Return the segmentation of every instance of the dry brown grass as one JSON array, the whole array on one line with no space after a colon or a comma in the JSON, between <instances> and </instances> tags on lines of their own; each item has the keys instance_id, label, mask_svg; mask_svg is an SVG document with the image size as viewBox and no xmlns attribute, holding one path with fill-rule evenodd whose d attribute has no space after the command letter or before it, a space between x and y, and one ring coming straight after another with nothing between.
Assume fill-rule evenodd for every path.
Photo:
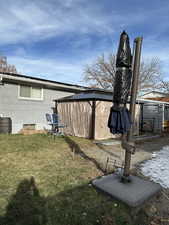
<instances>
[{"instance_id":1,"label":"dry brown grass","mask_svg":"<svg viewBox=\"0 0 169 225\"><path fill-rule=\"evenodd\" d=\"M90 180L102 174L93 162L87 158L81 156L81 154L77 154L74 160L72 159L71 146L65 138L59 137L53 138L44 134L37 134L35 135L0 135L0 221L0 225L76 225L106 225L111 224L120 225L131 224L129 221L126 207L114 200L110 199L99 193L88 184ZM89 140L69 137L76 147L76 151L80 151L80 147L93 149L94 144ZM31 177L34 176L35 185L31 185Z\"/></svg>"}]
</instances>

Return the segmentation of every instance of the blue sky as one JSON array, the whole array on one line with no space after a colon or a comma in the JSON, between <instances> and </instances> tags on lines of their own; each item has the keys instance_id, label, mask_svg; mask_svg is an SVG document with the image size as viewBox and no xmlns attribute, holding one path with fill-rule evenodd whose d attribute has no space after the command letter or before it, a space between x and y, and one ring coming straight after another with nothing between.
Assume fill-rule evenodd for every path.
<instances>
[{"instance_id":1,"label":"blue sky","mask_svg":"<svg viewBox=\"0 0 169 225\"><path fill-rule=\"evenodd\" d=\"M169 0L128 0L124 1L104 0L14 0L0 0L0 6L1 10L0 17L0 54L8 57L8 62L15 65L18 71L23 74L64 82L85 85L82 81L83 77L83 71L86 64L90 64L102 53L106 54L110 52L116 53L120 34L122 30L126 30L130 37L131 47L134 38L138 36L143 36L143 42L142 57L146 59L153 57L159 57L162 63L164 72L166 77L168 76L169 62Z\"/></svg>"}]
</instances>

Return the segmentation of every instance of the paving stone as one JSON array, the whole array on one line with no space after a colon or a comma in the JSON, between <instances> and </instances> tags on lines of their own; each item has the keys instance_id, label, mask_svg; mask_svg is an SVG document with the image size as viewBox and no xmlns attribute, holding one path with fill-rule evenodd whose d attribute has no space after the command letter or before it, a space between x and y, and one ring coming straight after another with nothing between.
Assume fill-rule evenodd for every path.
<instances>
[{"instance_id":1,"label":"paving stone","mask_svg":"<svg viewBox=\"0 0 169 225\"><path fill-rule=\"evenodd\" d=\"M125 203L131 207L135 207L139 206L159 192L161 190L161 186L160 185L153 182L147 181L135 176L131 176L131 182L127 183L122 183L119 175L115 174L111 174L111 175L104 176L98 179L93 180L92 183L94 187L115 198Z\"/></svg>"}]
</instances>

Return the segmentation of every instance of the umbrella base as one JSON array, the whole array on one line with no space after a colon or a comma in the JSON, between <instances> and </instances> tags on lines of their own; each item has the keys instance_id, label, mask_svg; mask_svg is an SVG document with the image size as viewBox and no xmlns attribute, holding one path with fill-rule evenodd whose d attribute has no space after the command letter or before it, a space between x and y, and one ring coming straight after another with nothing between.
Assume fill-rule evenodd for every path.
<instances>
[{"instance_id":1,"label":"umbrella base","mask_svg":"<svg viewBox=\"0 0 169 225\"><path fill-rule=\"evenodd\" d=\"M123 202L129 206L132 207L136 207L141 205L155 195L161 190L161 186L158 184L148 181L147 181L135 176L130 176L131 182L123 183L121 182L121 178L116 174L112 174L110 175L104 176L98 179L96 179L92 181L92 185L96 188L100 190L114 198Z\"/></svg>"}]
</instances>

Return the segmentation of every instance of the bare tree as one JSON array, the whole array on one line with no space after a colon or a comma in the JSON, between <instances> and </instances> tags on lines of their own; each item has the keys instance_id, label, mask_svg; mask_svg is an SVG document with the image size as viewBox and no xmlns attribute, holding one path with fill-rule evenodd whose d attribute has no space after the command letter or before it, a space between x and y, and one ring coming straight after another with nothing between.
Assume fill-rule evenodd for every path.
<instances>
[{"instance_id":1,"label":"bare tree","mask_svg":"<svg viewBox=\"0 0 169 225\"><path fill-rule=\"evenodd\" d=\"M7 61L7 57L3 56L0 56L0 72L1 72L15 73L16 75L17 72L16 67L13 65L8 64Z\"/></svg>"},{"instance_id":2,"label":"bare tree","mask_svg":"<svg viewBox=\"0 0 169 225\"><path fill-rule=\"evenodd\" d=\"M155 89L157 89L161 80L163 75L162 74L162 70L161 63L159 59L160 58L155 57L150 59L144 60L142 61L140 65L140 74L139 87L138 87L140 91L149 91Z\"/></svg>"},{"instance_id":3,"label":"bare tree","mask_svg":"<svg viewBox=\"0 0 169 225\"><path fill-rule=\"evenodd\" d=\"M95 87L112 90L113 89L114 81L116 70L116 56L112 54L109 54L107 58L105 58L104 54L100 56L99 56L96 61L92 64L91 65L87 65L84 70L84 81L88 83L90 87ZM144 61L144 60L141 62L140 69L139 91L151 90L156 88L161 76L162 76L161 69L161 64L159 59L157 58L152 58L152 59Z\"/></svg>"},{"instance_id":4,"label":"bare tree","mask_svg":"<svg viewBox=\"0 0 169 225\"><path fill-rule=\"evenodd\" d=\"M157 85L157 89L158 89L164 92L169 94L169 81L166 81L163 79L162 78L158 86Z\"/></svg>"},{"instance_id":5,"label":"bare tree","mask_svg":"<svg viewBox=\"0 0 169 225\"><path fill-rule=\"evenodd\" d=\"M116 65L116 59L115 55L111 54L109 56L107 62L104 55L104 54L100 56L99 56L95 62L93 64L89 65L86 66L84 72L84 81L90 84L88 85L92 87L97 87L105 89L112 89L113 87L116 69L115 63Z\"/></svg>"}]
</instances>

